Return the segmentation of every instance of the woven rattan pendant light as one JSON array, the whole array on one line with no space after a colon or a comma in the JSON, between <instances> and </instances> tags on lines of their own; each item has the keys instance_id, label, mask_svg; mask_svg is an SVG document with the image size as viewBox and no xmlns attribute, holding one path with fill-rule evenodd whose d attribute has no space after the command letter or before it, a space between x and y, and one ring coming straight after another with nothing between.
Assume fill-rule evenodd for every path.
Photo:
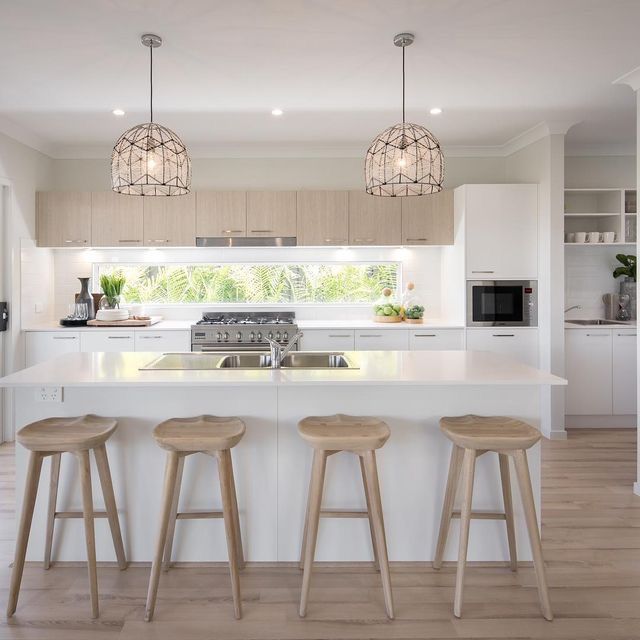
<instances>
[{"instance_id":1,"label":"woven rattan pendant light","mask_svg":"<svg viewBox=\"0 0 640 640\"><path fill-rule=\"evenodd\" d=\"M394 36L394 44L402 49L402 122L386 129L373 140L367 152L365 162L365 174L366 190L369 194L388 197L425 195L441 191L444 177L444 158L438 141L432 133L423 126L405 122L405 48L414 41L414 35L410 33L401 33Z\"/></svg>"},{"instance_id":2,"label":"woven rattan pendant light","mask_svg":"<svg viewBox=\"0 0 640 640\"><path fill-rule=\"evenodd\" d=\"M162 45L162 38L153 34L144 34L141 39L143 45L149 48L150 54L150 122L138 125L124 132L114 146L111 162L112 190L121 194L147 196L169 196L189 194L191 181L191 163L186 147L180 138L171 130L153 122L153 49Z\"/></svg>"}]
</instances>

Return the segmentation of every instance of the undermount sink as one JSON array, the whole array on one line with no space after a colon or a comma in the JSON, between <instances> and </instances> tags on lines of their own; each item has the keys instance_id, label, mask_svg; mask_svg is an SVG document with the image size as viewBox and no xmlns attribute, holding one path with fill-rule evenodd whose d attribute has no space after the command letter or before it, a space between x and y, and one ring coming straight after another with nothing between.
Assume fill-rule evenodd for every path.
<instances>
[{"instance_id":1,"label":"undermount sink","mask_svg":"<svg viewBox=\"0 0 640 640\"><path fill-rule=\"evenodd\" d=\"M585 326L602 325L614 325L621 324L621 321L600 319L588 320L578 319L576 320L566 320L567 323L581 325Z\"/></svg>"},{"instance_id":2,"label":"undermount sink","mask_svg":"<svg viewBox=\"0 0 640 640\"><path fill-rule=\"evenodd\" d=\"M297 352L286 355L281 364L281 369L311 369L356 368L342 353L322 352ZM272 367L270 354L262 354L253 353L249 354L231 354L223 356L217 366L219 368L253 369Z\"/></svg>"}]
</instances>

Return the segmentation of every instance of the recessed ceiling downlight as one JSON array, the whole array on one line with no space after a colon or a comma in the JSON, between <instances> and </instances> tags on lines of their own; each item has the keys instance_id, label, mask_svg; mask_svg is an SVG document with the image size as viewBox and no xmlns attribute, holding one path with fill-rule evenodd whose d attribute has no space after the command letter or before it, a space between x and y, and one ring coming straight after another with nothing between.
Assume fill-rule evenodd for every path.
<instances>
[{"instance_id":1,"label":"recessed ceiling downlight","mask_svg":"<svg viewBox=\"0 0 640 640\"><path fill-rule=\"evenodd\" d=\"M272 108L271 114L274 116L282 116L283 114L283 110L280 108L274 108L273 110Z\"/></svg>"},{"instance_id":2,"label":"recessed ceiling downlight","mask_svg":"<svg viewBox=\"0 0 640 640\"><path fill-rule=\"evenodd\" d=\"M442 113L442 108L438 107L434 107L430 109L430 114L433 115L438 115Z\"/></svg>"},{"instance_id":3,"label":"recessed ceiling downlight","mask_svg":"<svg viewBox=\"0 0 640 640\"><path fill-rule=\"evenodd\" d=\"M115 108L117 109L113 109L112 114L116 116L123 116L125 115L125 111L119 108Z\"/></svg>"}]
</instances>

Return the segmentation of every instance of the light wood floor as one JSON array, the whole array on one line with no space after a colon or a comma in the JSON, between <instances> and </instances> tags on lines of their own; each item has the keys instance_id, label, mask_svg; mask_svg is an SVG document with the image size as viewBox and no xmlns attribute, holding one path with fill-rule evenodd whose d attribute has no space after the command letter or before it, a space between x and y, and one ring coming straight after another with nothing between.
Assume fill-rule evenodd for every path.
<instances>
[{"instance_id":1,"label":"light wood floor","mask_svg":"<svg viewBox=\"0 0 640 640\"><path fill-rule=\"evenodd\" d=\"M635 430L572 430L568 441L545 442L543 456L543 541L555 620L549 624L540 616L532 568L521 568L516 576L506 568L469 567L463 620L451 616L455 572L451 566L437 573L427 566L393 566L392 573L397 619L390 623L385 616L378 574L368 567L325 567L315 571L307 619L299 620L297 612L301 575L297 568L247 567L242 576L244 619L234 621L227 570L220 568L178 568L162 576L155 619L151 624L142 622L149 568L130 568L122 573L113 567L99 569L101 619L90 621L86 572L84 568L26 568L17 615L8 622L0 620L0 640L148 639L191 640L208 638L257 639L495 638L640 639L640 497L632 496L636 453ZM4 615L15 524L13 448L4 444L0 450L0 615Z\"/></svg>"}]
</instances>

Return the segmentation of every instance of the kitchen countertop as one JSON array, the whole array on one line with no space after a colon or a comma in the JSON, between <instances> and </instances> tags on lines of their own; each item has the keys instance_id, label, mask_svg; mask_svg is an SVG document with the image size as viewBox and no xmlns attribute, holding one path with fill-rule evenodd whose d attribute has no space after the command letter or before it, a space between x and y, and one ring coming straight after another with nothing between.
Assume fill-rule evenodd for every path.
<instances>
[{"instance_id":1,"label":"kitchen countertop","mask_svg":"<svg viewBox=\"0 0 640 640\"><path fill-rule=\"evenodd\" d=\"M296 323L301 330L326 329L346 330L365 329L391 329L395 330L402 329L463 329L463 325L450 323L440 320L426 320L423 324L403 323L377 323L367 319L361 320L298 320ZM93 326L75 327L63 327L54 321L29 326L21 329L26 332L57 331L97 331L130 330L141 331L190 330L195 320L164 320L149 327L97 327Z\"/></svg>"},{"instance_id":2,"label":"kitchen countertop","mask_svg":"<svg viewBox=\"0 0 640 640\"><path fill-rule=\"evenodd\" d=\"M292 370L288 369L171 371L161 370L138 370L158 357L158 353L144 352L104 353L68 353L0 379L0 387L58 386L63 387L182 387L263 385L268 386L325 385L428 385L447 386L470 385L531 385L538 386L566 384L566 380L520 363L506 356L484 351L360 351L344 353L359 369Z\"/></svg>"},{"instance_id":3,"label":"kitchen countertop","mask_svg":"<svg viewBox=\"0 0 640 640\"><path fill-rule=\"evenodd\" d=\"M629 329L634 329L637 325L637 321L633 321L619 322L612 324L601 325L595 324L583 325L585 324L574 324L569 321L565 321L565 329L620 329L624 328Z\"/></svg>"}]
</instances>

